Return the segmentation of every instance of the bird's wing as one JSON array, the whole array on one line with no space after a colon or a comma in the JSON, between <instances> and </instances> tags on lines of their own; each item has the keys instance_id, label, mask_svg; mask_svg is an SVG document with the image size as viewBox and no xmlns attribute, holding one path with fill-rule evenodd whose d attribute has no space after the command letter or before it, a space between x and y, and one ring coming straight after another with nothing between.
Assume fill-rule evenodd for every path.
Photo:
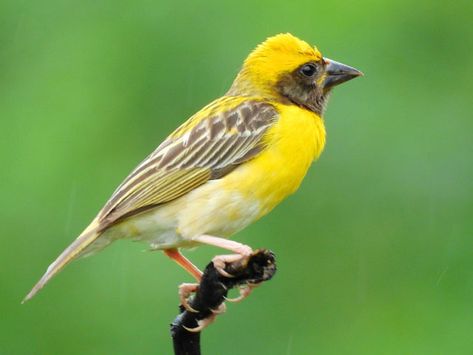
<instances>
[{"instance_id":1,"label":"bird's wing","mask_svg":"<svg viewBox=\"0 0 473 355\"><path fill-rule=\"evenodd\" d=\"M214 102L192 117L172 134L124 180L99 214L98 218L101 231L120 220L161 204L174 200L210 180L221 178L243 163L254 157L265 148L264 135L278 118L277 110L266 102L226 97Z\"/></svg>"}]
</instances>

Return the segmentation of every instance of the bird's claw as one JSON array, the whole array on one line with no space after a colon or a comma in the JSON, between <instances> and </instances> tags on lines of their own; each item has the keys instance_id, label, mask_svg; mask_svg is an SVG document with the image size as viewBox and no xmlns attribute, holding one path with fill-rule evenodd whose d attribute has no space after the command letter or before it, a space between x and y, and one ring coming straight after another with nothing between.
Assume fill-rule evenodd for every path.
<instances>
[{"instance_id":1,"label":"bird's claw","mask_svg":"<svg viewBox=\"0 0 473 355\"><path fill-rule=\"evenodd\" d=\"M217 309L210 309L210 310L214 315L218 315L226 312L226 307L225 303L221 303Z\"/></svg>"},{"instance_id":2,"label":"bird's claw","mask_svg":"<svg viewBox=\"0 0 473 355\"><path fill-rule=\"evenodd\" d=\"M217 266L214 264L214 266L218 273L227 278L234 278L235 276L225 271L224 266L223 267Z\"/></svg>"},{"instance_id":3,"label":"bird's claw","mask_svg":"<svg viewBox=\"0 0 473 355\"><path fill-rule=\"evenodd\" d=\"M190 305L188 301L189 296L197 291L199 287L199 284L191 283L184 283L179 286L179 295L180 303L184 308L186 310L193 313L199 313L199 311L194 309ZM190 332L195 333L200 332L215 320L216 316L225 312L226 310L226 306L223 302L217 309L210 309L211 315L204 319L197 321L198 326L194 328L190 328L185 326L182 327Z\"/></svg>"},{"instance_id":4,"label":"bird's claw","mask_svg":"<svg viewBox=\"0 0 473 355\"><path fill-rule=\"evenodd\" d=\"M251 248L243 244L239 250L238 248L238 254L224 255L215 256L212 260L215 269L223 276L229 278L234 278L235 276L225 271L226 264L229 263L235 262L242 259L250 256L253 252Z\"/></svg>"},{"instance_id":5,"label":"bird's claw","mask_svg":"<svg viewBox=\"0 0 473 355\"><path fill-rule=\"evenodd\" d=\"M199 284L189 283L184 283L179 286L179 288L178 295L179 293L180 304L188 311L194 313L198 313L199 311L192 308L188 302L188 299L191 294L191 293L195 293L198 289L199 288Z\"/></svg>"},{"instance_id":6,"label":"bird's claw","mask_svg":"<svg viewBox=\"0 0 473 355\"><path fill-rule=\"evenodd\" d=\"M244 285L243 285L239 288L240 294L238 297L232 298L226 298L225 296L225 300L234 303L239 302L246 298L250 295L254 288L258 286L258 284L248 283Z\"/></svg>"},{"instance_id":7,"label":"bird's claw","mask_svg":"<svg viewBox=\"0 0 473 355\"><path fill-rule=\"evenodd\" d=\"M238 254L216 256L212 260L214 268L224 277L229 278L233 278L236 276L229 273L225 270L227 263L231 263L249 257L253 252L251 248L243 244L238 250L234 250ZM179 296L181 304L187 311L195 313L199 312L190 306L188 299L191 293L195 292L199 289L199 284L184 283L179 286ZM225 312L226 311L226 307L225 303L221 303L217 309L210 309L211 313L209 317L197 321L198 326L194 328L183 326L182 327L188 331L194 333L200 332L211 323L215 321L216 316ZM240 287L240 295L235 298L224 298L231 302L238 302L249 296L252 291L258 284L248 283Z\"/></svg>"},{"instance_id":8,"label":"bird's claw","mask_svg":"<svg viewBox=\"0 0 473 355\"><path fill-rule=\"evenodd\" d=\"M212 315L207 318L200 320L197 321L198 326L194 328L190 328L183 325L182 327L188 331L189 332L196 333L200 332L214 321L216 317L216 315Z\"/></svg>"}]
</instances>

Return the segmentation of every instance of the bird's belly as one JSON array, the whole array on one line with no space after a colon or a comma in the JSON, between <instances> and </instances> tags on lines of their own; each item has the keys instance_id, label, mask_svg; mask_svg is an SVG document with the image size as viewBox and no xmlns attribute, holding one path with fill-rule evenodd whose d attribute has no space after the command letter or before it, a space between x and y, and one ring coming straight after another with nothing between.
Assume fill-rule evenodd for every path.
<instances>
[{"instance_id":1,"label":"bird's belly","mask_svg":"<svg viewBox=\"0 0 473 355\"><path fill-rule=\"evenodd\" d=\"M178 199L127 219L106 231L101 238L104 242L125 238L149 243L152 249L164 249L182 247L194 247L193 237L205 234L223 237L228 237L243 229L270 211L299 186L302 177L288 172L285 168L280 166L269 174L259 162L255 161L256 165L251 164L237 169L222 179L210 181Z\"/></svg>"},{"instance_id":2,"label":"bird's belly","mask_svg":"<svg viewBox=\"0 0 473 355\"><path fill-rule=\"evenodd\" d=\"M150 244L152 249L162 249L178 247L185 242L181 236L176 231L177 222L176 217L168 213L160 207L158 207L132 217L133 218L126 219L106 230L100 238L109 242L120 239L129 239L135 241L141 241Z\"/></svg>"},{"instance_id":3,"label":"bird's belly","mask_svg":"<svg viewBox=\"0 0 473 355\"><path fill-rule=\"evenodd\" d=\"M261 208L259 201L243 193L238 189L234 189L226 187L226 178L218 180L212 180L188 194L182 200L176 203L180 209L178 223L178 233L186 238L205 234L213 235L221 237L228 237L241 230L256 220L260 214Z\"/></svg>"},{"instance_id":4,"label":"bird's belly","mask_svg":"<svg viewBox=\"0 0 473 355\"><path fill-rule=\"evenodd\" d=\"M192 237L205 234L223 237L228 237L246 227L259 217L261 208L259 202L246 196L237 190L224 189L224 179L208 181L205 185L200 186L185 196L125 220L107 230L101 238L110 241L118 239L130 239L149 243L152 249L166 249L180 247L193 247L197 245L192 241Z\"/></svg>"}]
</instances>

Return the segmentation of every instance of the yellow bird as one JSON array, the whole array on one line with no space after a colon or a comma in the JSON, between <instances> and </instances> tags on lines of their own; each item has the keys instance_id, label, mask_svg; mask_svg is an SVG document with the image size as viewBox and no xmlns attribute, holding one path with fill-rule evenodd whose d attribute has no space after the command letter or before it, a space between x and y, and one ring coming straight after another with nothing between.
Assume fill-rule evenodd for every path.
<instances>
[{"instance_id":1,"label":"yellow bird","mask_svg":"<svg viewBox=\"0 0 473 355\"><path fill-rule=\"evenodd\" d=\"M163 251L199 280L202 272L180 253L178 249L206 244L229 250L237 256L223 256L213 261L223 274L223 262L251 254L251 248L228 238L268 213L285 198L296 191L311 164L321 153L325 144L325 132L323 116L331 90L334 86L361 75L361 71L326 58L314 47L290 34L278 34L261 43L247 58L228 92L196 113L169 136L140 164L126 178L88 227L59 256L25 298L29 300L55 275L72 260L96 252L118 239L140 240L149 243L152 249Z\"/></svg>"}]
</instances>

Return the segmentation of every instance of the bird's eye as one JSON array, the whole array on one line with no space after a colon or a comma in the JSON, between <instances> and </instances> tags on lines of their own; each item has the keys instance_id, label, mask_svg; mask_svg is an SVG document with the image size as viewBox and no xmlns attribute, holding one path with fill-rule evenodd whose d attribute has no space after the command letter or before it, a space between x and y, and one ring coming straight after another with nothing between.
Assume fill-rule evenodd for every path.
<instances>
[{"instance_id":1,"label":"bird's eye","mask_svg":"<svg viewBox=\"0 0 473 355\"><path fill-rule=\"evenodd\" d=\"M316 74L317 70L317 67L313 64L306 64L301 67L300 71L304 76L308 77L312 77Z\"/></svg>"}]
</instances>

